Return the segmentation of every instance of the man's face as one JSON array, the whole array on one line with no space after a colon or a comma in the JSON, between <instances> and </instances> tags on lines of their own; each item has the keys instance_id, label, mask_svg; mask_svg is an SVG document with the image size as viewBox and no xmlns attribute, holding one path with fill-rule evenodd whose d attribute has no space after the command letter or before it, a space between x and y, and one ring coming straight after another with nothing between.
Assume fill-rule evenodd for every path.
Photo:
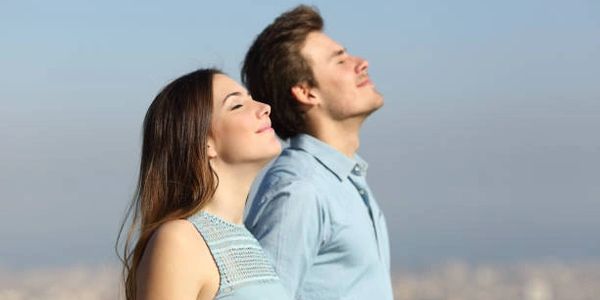
<instances>
[{"instance_id":1,"label":"man's face","mask_svg":"<svg viewBox=\"0 0 600 300\"><path fill-rule=\"evenodd\" d=\"M312 89L312 93L319 99L320 104L326 113L331 119L340 121L358 117L363 119L383 105L383 97L376 90L368 75L368 62L361 58L351 55L340 45L322 32L313 32L308 35L301 53L308 61L312 68L318 87Z\"/></svg>"}]
</instances>

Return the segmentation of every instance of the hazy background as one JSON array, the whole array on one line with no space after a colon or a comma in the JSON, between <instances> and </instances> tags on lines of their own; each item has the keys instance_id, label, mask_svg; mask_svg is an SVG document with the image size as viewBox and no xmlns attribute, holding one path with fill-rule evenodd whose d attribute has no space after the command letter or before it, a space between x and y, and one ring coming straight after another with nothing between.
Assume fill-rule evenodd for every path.
<instances>
[{"instance_id":1,"label":"hazy background","mask_svg":"<svg viewBox=\"0 0 600 300\"><path fill-rule=\"evenodd\" d=\"M370 60L370 73L387 104L367 122L362 133L360 153L369 161L369 180L387 217L390 230L393 269L397 272L455 260L476 264L510 264L551 259L565 263L600 259L600 1L429 1L315 1L326 21L326 32L354 53ZM120 221L134 190L139 157L141 123L148 105L161 87L171 80L198 67L218 66L237 80L245 51L257 34L281 12L294 6L298 1L0 1L0 269L21 270L80 265L110 265L116 262L113 247Z\"/></svg>"}]
</instances>

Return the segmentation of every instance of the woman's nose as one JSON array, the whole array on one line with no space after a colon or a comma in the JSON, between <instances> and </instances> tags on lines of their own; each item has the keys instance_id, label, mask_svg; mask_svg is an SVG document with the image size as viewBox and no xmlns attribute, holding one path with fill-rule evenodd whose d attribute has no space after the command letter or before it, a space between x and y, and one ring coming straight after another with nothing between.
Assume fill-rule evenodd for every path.
<instances>
[{"instance_id":1,"label":"woman's nose","mask_svg":"<svg viewBox=\"0 0 600 300\"><path fill-rule=\"evenodd\" d=\"M259 102L257 100L257 104L258 102L260 106L260 108L258 111L258 116L259 118L265 115L269 116L271 111L271 106L265 103Z\"/></svg>"}]
</instances>

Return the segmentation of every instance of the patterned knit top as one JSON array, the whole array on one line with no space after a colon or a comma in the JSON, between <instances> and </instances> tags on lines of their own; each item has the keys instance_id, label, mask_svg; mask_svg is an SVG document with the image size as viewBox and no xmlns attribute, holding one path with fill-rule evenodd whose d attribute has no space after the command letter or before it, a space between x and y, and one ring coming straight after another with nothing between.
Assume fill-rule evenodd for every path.
<instances>
[{"instance_id":1,"label":"patterned knit top","mask_svg":"<svg viewBox=\"0 0 600 300\"><path fill-rule=\"evenodd\" d=\"M259 243L243 224L234 224L214 215L201 211L188 219L196 228L205 241L217 265L220 276L220 286L214 299L241 300L281 300L292 299L282 285L270 262L265 255Z\"/></svg>"}]
</instances>

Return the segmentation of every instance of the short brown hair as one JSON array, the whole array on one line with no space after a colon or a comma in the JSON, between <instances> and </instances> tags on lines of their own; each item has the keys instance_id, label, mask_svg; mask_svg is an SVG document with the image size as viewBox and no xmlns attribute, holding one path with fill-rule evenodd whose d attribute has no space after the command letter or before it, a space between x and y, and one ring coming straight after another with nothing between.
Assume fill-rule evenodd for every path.
<instances>
[{"instance_id":1,"label":"short brown hair","mask_svg":"<svg viewBox=\"0 0 600 300\"><path fill-rule=\"evenodd\" d=\"M272 108L272 126L278 135L285 139L296 134L306 132L306 125L299 103L291 93L291 87L303 83L312 87L317 86L312 70L307 60L302 56L300 52L309 33L323 30L324 22L316 8L304 5L299 5L293 9L285 12L278 17L259 34L247 52L241 72L241 78L251 94L256 100L269 104Z\"/></svg>"}]
</instances>

